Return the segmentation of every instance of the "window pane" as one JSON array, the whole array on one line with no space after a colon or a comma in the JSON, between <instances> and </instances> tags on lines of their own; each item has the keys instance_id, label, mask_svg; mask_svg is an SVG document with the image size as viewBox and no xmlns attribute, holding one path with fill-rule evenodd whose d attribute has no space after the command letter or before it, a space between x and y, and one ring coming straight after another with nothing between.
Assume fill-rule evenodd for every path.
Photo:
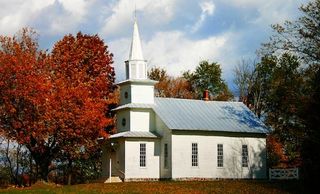
<instances>
[{"instance_id":1,"label":"window pane","mask_svg":"<svg viewBox=\"0 0 320 194\"><path fill-rule=\"evenodd\" d=\"M198 144L196 143L192 143L192 166L198 166L198 146L197 146Z\"/></svg>"},{"instance_id":2,"label":"window pane","mask_svg":"<svg viewBox=\"0 0 320 194\"><path fill-rule=\"evenodd\" d=\"M129 79L129 65L130 64L126 63L126 79Z\"/></svg>"},{"instance_id":3,"label":"window pane","mask_svg":"<svg viewBox=\"0 0 320 194\"><path fill-rule=\"evenodd\" d=\"M168 166L168 144L164 144L164 167L167 168Z\"/></svg>"},{"instance_id":4,"label":"window pane","mask_svg":"<svg viewBox=\"0 0 320 194\"><path fill-rule=\"evenodd\" d=\"M145 143L141 143L140 146L140 167L145 167L146 165L146 145Z\"/></svg>"},{"instance_id":5,"label":"window pane","mask_svg":"<svg viewBox=\"0 0 320 194\"><path fill-rule=\"evenodd\" d=\"M242 167L248 167L248 149L247 145L242 145Z\"/></svg>"},{"instance_id":6,"label":"window pane","mask_svg":"<svg viewBox=\"0 0 320 194\"><path fill-rule=\"evenodd\" d=\"M217 147L217 166L219 167L223 167L223 144L218 144Z\"/></svg>"}]
</instances>

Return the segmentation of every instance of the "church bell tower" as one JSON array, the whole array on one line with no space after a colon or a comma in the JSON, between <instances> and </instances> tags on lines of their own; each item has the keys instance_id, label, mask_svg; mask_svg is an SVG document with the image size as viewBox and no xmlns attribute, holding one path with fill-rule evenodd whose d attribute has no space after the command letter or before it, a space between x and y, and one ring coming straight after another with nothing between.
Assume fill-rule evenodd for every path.
<instances>
[{"instance_id":1,"label":"church bell tower","mask_svg":"<svg viewBox=\"0 0 320 194\"><path fill-rule=\"evenodd\" d=\"M132 40L129 54L129 58L126 62L125 60L126 68L126 79L147 79L147 62L143 57L139 32L138 27L138 25L136 19L135 19L133 31Z\"/></svg>"},{"instance_id":2,"label":"church bell tower","mask_svg":"<svg viewBox=\"0 0 320 194\"><path fill-rule=\"evenodd\" d=\"M127 79L117 84L120 86L120 106L114 110L118 111L117 112L117 126L118 132L129 131L152 131L153 126L154 114L152 110L152 106L154 105L154 85L158 82L153 80L148 79L147 74L147 61L143 57L140 37L137 22L135 18L133 29L132 40L130 47L129 55L129 59L125 61L126 78Z\"/></svg>"}]
</instances>

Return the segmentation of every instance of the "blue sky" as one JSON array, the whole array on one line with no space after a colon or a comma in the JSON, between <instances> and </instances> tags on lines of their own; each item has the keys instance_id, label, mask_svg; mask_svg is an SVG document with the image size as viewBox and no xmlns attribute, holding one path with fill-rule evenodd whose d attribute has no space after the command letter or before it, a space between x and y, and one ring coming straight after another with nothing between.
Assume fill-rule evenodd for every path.
<instances>
[{"instance_id":1,"label":"blue sky","mask_svg":"<svg viewBox=\"0 0 320 194\"><path fill-rule=\"evenodd\" d=\"M255 58L255 51L259 48L261 43L267 41L272 32L270 24L281 23L286 19L293 20L299 17L298 7L302 4L308 2L305 0L0 0L0 35L12 35L25 26L33 27L40 34L39 41L41 48L50 50L55 42L65 35L70 33L74 34L79 31L92 34L98 34L105 42L114 56L114 65L118 82L124 79L124 61L128 59L128 55L132 32L134 11L136 9L144 57L148 60L149 68L155 66L166 68L170 75L178 75L187 70L194 70L201 60L215 61L222 65L223 78L228 84L231 90L235 90L232 83L233 77L233 69L241 59Z\"/></svg>"}]
</instances>

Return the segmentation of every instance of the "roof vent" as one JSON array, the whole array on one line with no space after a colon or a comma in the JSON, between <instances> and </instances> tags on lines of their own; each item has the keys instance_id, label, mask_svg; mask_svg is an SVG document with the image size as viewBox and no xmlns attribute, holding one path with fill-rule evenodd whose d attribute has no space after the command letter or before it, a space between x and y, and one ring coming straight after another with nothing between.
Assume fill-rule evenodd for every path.
<instances>
[{"instance_id":1,"label":"roof vent","mask_svg":"<svg viewBox=\"0 0 320 194\"><path fill-rule=\"evenodd\" d=\"M203 93L203 99L204 101L208 101L209 99L209 91L207 90L206 89Z\"/></svg>"}]
</instances>

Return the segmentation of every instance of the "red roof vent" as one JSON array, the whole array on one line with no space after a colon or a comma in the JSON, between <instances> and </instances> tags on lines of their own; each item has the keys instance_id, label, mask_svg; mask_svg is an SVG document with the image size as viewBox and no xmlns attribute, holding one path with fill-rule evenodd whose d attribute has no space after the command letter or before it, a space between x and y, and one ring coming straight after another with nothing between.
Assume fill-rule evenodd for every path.
<instances>
[{"instance_id":1,"label":"red roof vent","mask_svg":"<svg viewBox=\"0 0 320 194\"><path fill-rule=\"evenodd\" d=\"M209 91L207 90L206 89L203 93L203 99L204 101L208 101L209 99Z\"/></svg>"}]
</instances>

